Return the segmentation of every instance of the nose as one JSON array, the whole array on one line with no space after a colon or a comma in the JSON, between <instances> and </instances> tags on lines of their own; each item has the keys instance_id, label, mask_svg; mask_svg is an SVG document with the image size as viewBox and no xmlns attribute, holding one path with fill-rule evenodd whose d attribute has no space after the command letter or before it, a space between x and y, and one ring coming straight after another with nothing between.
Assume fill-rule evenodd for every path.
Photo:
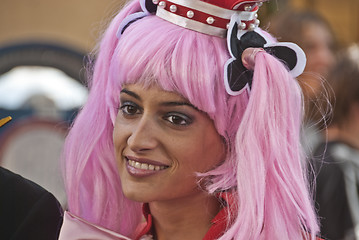
<instances>
[{"instance_id":1,"label":"nose","mask_svg":"<svg viewBox=\"0 0 359 240\"><path fill-rule=\"evenodd\" d=\"M151 118L151 117L144 114L137 122L130 127L130 134L127 140L127 143L130 149L135 152L139 153L140 152L151 150L157 147L158 143L158 141L156 132L155 120Z\"/></svg>"},{"instance_id":2,"label":"nose","mask_svg":"<svg viewBox=\"0 0 359 240\"><path fill-rule=\"evenodd\" d=\"M326 48L325 52L325 56L324 57L326 60L327 67L329 68L334 64L335 60L334 54L332 50L330 48Z\"/></svg>"},{"instance_id":3,"label":"nose","mask_svg":"<svg viewBox=\"0 0 359 240\"><path fill-rule=\"evenodd\" d=\"M330 68L333 64L335 59L334 54L330 47L331 46L321 46L317 51L315 56L317 67L316 71L325 77Z\"/></svg>"}]
</instances>

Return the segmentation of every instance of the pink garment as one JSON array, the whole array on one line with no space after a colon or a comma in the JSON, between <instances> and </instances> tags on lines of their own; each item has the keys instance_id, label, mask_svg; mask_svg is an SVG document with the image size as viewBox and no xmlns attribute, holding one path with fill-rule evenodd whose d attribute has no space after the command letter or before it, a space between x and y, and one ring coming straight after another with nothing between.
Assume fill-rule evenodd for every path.
<instances>
[{"instance_id":1,"label":"pink garment","mask_svg":"<svg viewBox=\"0 0 359 240\"><path fill-rule=\"evenodd\" d=\"M66 211L64 217L63 224L60 233L59 240L100 240L98 239L105 240L131 240L131 239L122 235L91 223Z\"/></svg>"}]
</instances>

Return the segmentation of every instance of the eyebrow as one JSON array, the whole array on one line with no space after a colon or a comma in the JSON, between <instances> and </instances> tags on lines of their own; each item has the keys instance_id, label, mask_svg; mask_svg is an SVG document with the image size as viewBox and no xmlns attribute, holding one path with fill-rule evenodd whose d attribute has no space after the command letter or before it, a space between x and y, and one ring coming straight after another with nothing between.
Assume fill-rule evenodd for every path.
<instances>
[{"instance_id":1,"label":"eyebrow","mask_svg":"<svg viewBox=\"0 0 359 240\"><path fill-rule=\"evenodd\" d=\"M164 102L160 104L163 106L188 106L192 108L197 111L199 111L199 109L193 105L187 102L183 102L184 101L180 102Z\"/></svg>"},{"instance_id":2,"label":"eyebrow","mask_svg":"<svg viewBox=\"0 0 359 240\"><path fill-rule=\"evenodd\" d=\"M141 97L135 93L126 89L122 89L120 93L125 93L139 100L141 100Z\"/></svg>"},{"instance_id":3,"label":"eyebrow","mask_svg":"<svg viewBox=\"0 0 359 240\"><path fill-rule=\"evenodd\" d=\"M170 101L168 102L164 102L159 105L164 106L188 106L192 108L197 111L201 111L199 109L190 103L185 101L180 101L178 102L174 101ZM139 100L141 100L141 97L137 94L131 91L126 89L122 89L121 92L129 95Z\"/></svg>"}]
</instances>

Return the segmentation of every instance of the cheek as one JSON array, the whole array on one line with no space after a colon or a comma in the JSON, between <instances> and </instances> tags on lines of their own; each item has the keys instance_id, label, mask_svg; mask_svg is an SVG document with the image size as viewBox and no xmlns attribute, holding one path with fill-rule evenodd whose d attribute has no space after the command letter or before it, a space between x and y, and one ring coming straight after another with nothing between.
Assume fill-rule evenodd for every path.
<instances>
[{"instance_id":1,"label":"cheek","mask_svg":"<svg viewBox=\"0 0 359 240\"><path fill-rule=\"evenodd\" d=\"M115 123L114 129L113 132L113 142L116 149L119 141L119 139L118 135L119 137L119 132L117 124Z\"/></svg>"},{"instance_id":2,"label":"cheek","mask_svg":"<svg viewBox=\"0 0 359 240\"><path fill-rule=\"evenodd\" d=\"M207 170L212 169L222 163L225 159L226 152L226 148L225 143L222 137L217 132L213 125L212 128L207 133L204 140L206 143L203 150L206 158L210 163L210 164L207 169Z\"/></svg>"},{"instance_id":3,"label":"cheek","mask_svg":"<svg viewBox=\"0 0 359 240\"><path fill-rule=\"evenodd\" d=\"M118 158L121 153L123 148L126 141L125 132L121 125L116 122L114 127L113 134L113 140L115 152L117 160L120 159Z\"/></svg>"},{"instance_id":4,"label":"cheek","mask_svg":"<svg viewBox=\"0 0 359 240\"><path fill-rule=\"evenodd\" d=\"M217 136L212 136L212 137L211 141L207 142L207 143L203 150L203 153L205 157L209 163L206 166L207 171L222 163L225 159L226 151L225 145L222 139L219 135L215 135Z\"/></svg>"},{"instance_id":5,"label":"cheek","mask_svg":"<svg viewBox=\"0 0 359 240\"><path fill-rule=\"evenodd\" d=\"M185 168L190 172L200 172L204 173L212 169L223 161L225 157L225 149L223 141L217 133L213 134L200 134L190 140L188 139L181 144L174 148L177 154L176 158L179 160L179 165L185 165Z\"/></svg>"}]
</instances>

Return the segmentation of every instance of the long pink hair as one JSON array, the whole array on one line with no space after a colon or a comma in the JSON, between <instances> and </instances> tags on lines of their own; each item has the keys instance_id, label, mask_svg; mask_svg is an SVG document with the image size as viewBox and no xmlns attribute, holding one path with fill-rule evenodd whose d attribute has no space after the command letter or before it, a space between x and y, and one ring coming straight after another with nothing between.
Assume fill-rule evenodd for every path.
<instances>
[{"instance_id":1,"label":"long pink hair","mask_svg":"<svg viewBox=\"0 0 359 240\"><path fill-rule=\"evenodd\" d=\"M115 160L112 135L119 104L119 95L122 85L128 83L140 83L146 85L157 84L165 90L178 92L210 117L214 122L218 133L225 138L227 145L227 154L224 164L200 177L210 177L207 187L209 194L229 189L233 191L237 204L232 223L220 239L290 239L294 240L314 238L318 231L317 221L310 198L306 176L306 172L301 165L302 154L299 139L302 107L301 92L297 82L290 75L282 63L267 53L259 53L256 58L252 89L250 93L244 92L238 96L230 96L226 93L223 82L224 64L229 58L225 39L210 36L176 26L155 16L148 16L136 21L129 26L119 40L115 35L121 21L129 14L140 10L139 1L132 1L113 20L103 36L90 85L90 94L87 102L77 117L66 141L63 158L64 176L68 198L69 211L94 223L131 237L142 216L140 204L127 199L123 194Z\"/></svg>"}]
</instances>

